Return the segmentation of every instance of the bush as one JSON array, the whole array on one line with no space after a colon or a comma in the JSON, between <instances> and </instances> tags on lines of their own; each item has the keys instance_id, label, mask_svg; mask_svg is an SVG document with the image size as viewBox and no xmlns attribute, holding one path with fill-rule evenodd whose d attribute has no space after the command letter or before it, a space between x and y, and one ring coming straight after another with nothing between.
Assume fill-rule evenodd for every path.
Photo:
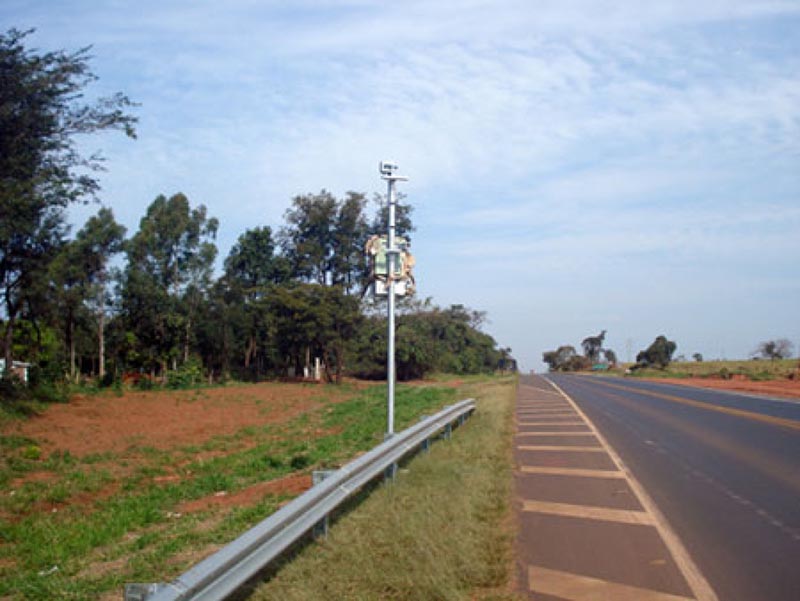
<instances>
[{"instance_id":1,"label":"bush","mask_svg":"<svg viewBox=\"0 0 800 601\"><path fill-rule=\"evenodd\" d=\"M203 373L201 361L196 358L191 358L177 369L169 371L167 375L167 386L172 389L181 389L193 387L200 383L202 380Z\"/></svg>"}]
</instances>

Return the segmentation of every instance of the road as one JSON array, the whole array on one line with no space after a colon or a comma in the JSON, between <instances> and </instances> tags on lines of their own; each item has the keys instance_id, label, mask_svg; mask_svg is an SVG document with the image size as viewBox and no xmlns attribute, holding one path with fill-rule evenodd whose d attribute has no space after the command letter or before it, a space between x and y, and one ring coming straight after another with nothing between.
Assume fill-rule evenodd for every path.
<instances>
[{"instance_id":1,"label":"road","mask_svg":"<svg viewBox=\"0 0 800 601\"><path fill-rule=\"evenodd\" d=\"M766 399L729 393L612 378L559 375L554 374L547 377L573 399L623 461L655 503L721 601L795 601L800 599L800 403Z\"/></svg>"}]
</instances>

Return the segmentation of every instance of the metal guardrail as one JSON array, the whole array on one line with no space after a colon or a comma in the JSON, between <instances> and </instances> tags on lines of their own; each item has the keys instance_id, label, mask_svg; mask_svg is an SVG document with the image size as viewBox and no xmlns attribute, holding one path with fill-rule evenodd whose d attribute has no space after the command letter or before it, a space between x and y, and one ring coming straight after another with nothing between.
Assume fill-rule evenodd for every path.
<instances>
[{"instance_id":1,"label":"metal guardrail","mask_svg":"<svg viewBox=\"0 0 800 601\"><path fill-rule=\"evenodd\" d=\"M339 469L232 542L196 565L168 584L126 584L125 601L198 601L220 600L229 596L263 570L276 558L320 523L325 523L329 514L364 485L383 474L393 476L397 463L407 455L421 448L428 449L432 438L442 431L448 439L454 423L461 425L475 409L474 399L467 399L423 419L413 426L395 435L355 460Z\"/></svg>"}]
</instances>

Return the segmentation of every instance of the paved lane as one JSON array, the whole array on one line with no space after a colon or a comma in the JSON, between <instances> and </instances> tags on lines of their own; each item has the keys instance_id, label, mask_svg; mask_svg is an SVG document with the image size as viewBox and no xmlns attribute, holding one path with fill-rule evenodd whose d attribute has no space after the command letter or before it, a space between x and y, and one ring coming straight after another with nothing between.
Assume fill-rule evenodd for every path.
<instances>
[{"instance_id":1,"label":"paved lane","mask_svg":"<svg viewBox=\"0 0 800 601\"><path fill-rule=\"evenodd\" d=\"M564 394L540 377L523 376L518 387L515 445L515 491L518 523L517 560L520 588L530 601L718 601L716 596L642 488L623 467L613 450L580 410Z\"/></svg>"},{"instance_id":2,"label":"paved lane","mask_svg":"<svg viewBox=\"0 0 800 601\"><path fill-rule=\"evenodd\" d=\"M549 378L573 399L612 446L662 512L722 601L795 601L800 599L800 404L689 388L605 378L553 375Z\"/></svg>"}]
</instances>

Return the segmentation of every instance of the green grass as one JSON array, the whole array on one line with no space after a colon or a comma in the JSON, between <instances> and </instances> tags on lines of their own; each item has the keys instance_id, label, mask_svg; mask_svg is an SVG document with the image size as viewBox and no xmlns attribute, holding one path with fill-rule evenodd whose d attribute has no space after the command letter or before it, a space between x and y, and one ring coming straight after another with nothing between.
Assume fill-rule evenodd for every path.
<instances>
[{"instance_id":1,"label":"green grass","mask_svg":"<svg viewBox=\"0 0 800 601\"><path fill-rule=\"evenodd\" d=\"M13 436L0 437L0 481L5 486L0 499L0 599L90 599L120 589L126 581L169 581L200 559L200 555L228 542L276 510L285 497L270 494L251 507L205 511L177 517L179 504L225 491L231 494L263 481L323 467L336 467L381 441L385 427L385 386L372 386L363 390L351 389L352 397L338 403L322 402L320 408L281 425L249 426L230 436L220 436L198 445L165 451L142 446L120 454L106 453L77 458L64 451L42 457L35 440ZM402 385L397 389L396 422L398 430L458 399L458 391L441 385L422 388ZM28 481L10 488L10 484L34 472L46 472L46 479ZM156 484L154 477L178 474L179 480ZM209 450L220 454L200 461L196 453Z\"/></svg>"},{"instance_id":2,"label":"green grass","mask_svg":"<svg viewBox=\"0 0 800 601\"><path fill-rule=\"evenodd\" d=\"M773 361L765 360L724 361L682 362L671 363L665 370L653 369L642 369L633 371L631 375L635 377L687 378L694 377L716 377L729 378L733 376L742 376L748 379L759 381L779 379L783 379L798 371L798 359L786 359Z\"/></svg>"},{"instance_id":3,"label":"green grass","mask_svg":"<svg viewBox=\"0 0 800 601\"><path fill-rule=\"evenodd\" d=\"M345 515L331 527L328 538L306 547L270 580L255 591L251 599L297 601L333 599L340 600L507 600L519 599L512 589L511 472L512 410L516 391L513 378L494 379L471 382L463 394L478 397L478 411L450 440L434 444L430 453L418 456L401 470L394 484L378 488L356 509Z\"/></svg>"}]
</instances>

